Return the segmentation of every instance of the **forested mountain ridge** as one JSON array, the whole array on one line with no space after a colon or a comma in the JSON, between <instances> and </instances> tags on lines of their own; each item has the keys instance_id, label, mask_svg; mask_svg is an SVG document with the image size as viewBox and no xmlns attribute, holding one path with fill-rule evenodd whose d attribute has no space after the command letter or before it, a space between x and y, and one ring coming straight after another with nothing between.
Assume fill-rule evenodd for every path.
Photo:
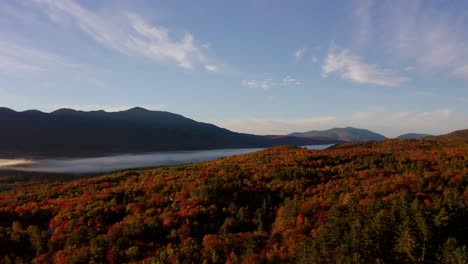
<instances>
[{"instance_id":1,"label":"forested mountain ridge","mask_svg":"<svg viewBox=\"0 0 468 264\"><path fill-rule=\"evenodd\" d=\"M45 113L33 110L22 112L17 112L7 108L0 108L0 121L2 125L0 132L0 156L7 157L42 156L92 156L125 153L136 153L158 151L229 148L267 147L286 144L297 145L332 144L340 141L328 138L301 138L284 136L278 137L261 136L238 133L206 123L198 122L180 115L161 111L151 111L136 107L126 111L116 112L94 111L86 112L69 109L60 109L51 113Z\"/></svg>"},{"instance_id":2,"label":"forested mountain ridge","mask_svg":"<svg viewBox=\"0 0 468 264\"><path fill-rule=\"evenodd\" d=\"M397 139L417 139L429 136L432 136L428 134L418 133L406 133L408 134L404 134L397 137Z\"/></svg>"},{"instance_id":3,"label":"forested mountain ridge","mask_svg":"<svg viewBox=\"0 0 468 264\"><path fill-rule=\"evenodd\" d=\"M386 140L386 137L377 133L373 132L369 130L350 127L346 127L344 128L334 128L326 130L313 130L306 132L301 133L299 132L288 134L291 136L310 138L322 136L324 137L331 138L342 141L351 142L376 141Z\"/></svg>"},{"instance_id":4,"label":"forested mountain ridge","mask_svg":"<svg viewBox=\"0 0 468 264\"><path fill-rule=\"evenodd\" d=\"M347 147L320 151L291 147L276 147L250 154L236 156L209 162L147 170L132 170L95 178L64 182L19 184L11 190L0 193L0 252L5 263L13 260L42 263L51 261L77 263L99 262L120 263L128 262L159 263L260 263L264 262L281 263L466 263L468 259L468 230L465 225L468 214L468 140L445 140L441 138L437 140L391 140L351 144Z\"/></svg>"}]
</instances>

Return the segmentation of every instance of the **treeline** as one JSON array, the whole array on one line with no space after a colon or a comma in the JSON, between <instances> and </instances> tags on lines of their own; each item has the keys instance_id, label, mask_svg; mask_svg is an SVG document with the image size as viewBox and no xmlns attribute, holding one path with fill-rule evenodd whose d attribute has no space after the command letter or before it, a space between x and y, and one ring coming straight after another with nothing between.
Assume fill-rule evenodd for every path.
<instances>
[{"instance_id":1,"label":"treeline","mask_svg":"<svg viewBox=\"0 0 468 264\"><path fill-rule=\"evenodd\" d=\"M367 143L321 151L309 150L293 147L277 147L251 154L237 156L210 162L148 170L135 170L99 177L68 182L52 182L15 185L12 189L0 193L0 263L124 263L131 262L154 263L468 263L468 227L465 222L468 217L468 141L388 140L384 142Z\"/></svg>"}]
</instances>

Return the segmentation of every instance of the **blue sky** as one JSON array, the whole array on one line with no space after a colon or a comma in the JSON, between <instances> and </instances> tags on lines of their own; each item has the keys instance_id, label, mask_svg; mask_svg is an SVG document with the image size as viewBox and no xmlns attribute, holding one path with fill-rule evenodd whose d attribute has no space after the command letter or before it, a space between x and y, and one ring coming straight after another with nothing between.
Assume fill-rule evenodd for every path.
<instances>
[{"instance_id":1,"label":"blue sky","mask_svg":"<svg viewBox=\"0 0 468 264\"><path fill-rule=\"evenodd\" d=\"M409 132L444 133L468 127L468 1L270 1L264 0L212 1L129 1L18 0L0 2L0 105L18 110L37 109L47 112L64 107L86 110L118 111L135 106L178 113L197 120L212 123L235 131L262 134L279 134L335 127L354 126L370 129L390 137Z\"/></svg>"}]
</instances>

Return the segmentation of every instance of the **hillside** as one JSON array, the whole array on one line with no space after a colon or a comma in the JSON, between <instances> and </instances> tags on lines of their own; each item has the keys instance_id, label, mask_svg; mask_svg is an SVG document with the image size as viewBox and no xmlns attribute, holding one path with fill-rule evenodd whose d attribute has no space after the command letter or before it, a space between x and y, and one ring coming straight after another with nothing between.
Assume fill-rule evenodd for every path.
<instances>
[{"instance_id":1,"label":"hillside","mask_svg":"<svg viewBox=\"0 0 468 264\"><path fill-rule=\"evenodd\" d=\"M91 156L108 154L131 153L171 150L181 150L231 148L264 147L287 144L296 145L308 145L337 143L335 139L308 139L292 137L268 137L237 133L209 124L195 121L173 113L158 111L151 111L141 108L135 108L120 112L110 112L98 111L86 112L67 109L61 109L51 113L45 113L38 111L17 112L6 108L0 108L0 121L2 125L0 132L0 157L45 156Z\"/></svg>"},{"instance_id":2,"label":"hillside","mask_svg":"<svg viewBox=\"0 0 468 264\"><path fill-rule=\"evenodd\" d=\"M446 134L443 135L426 137L425 139L430 140L468 140L468 129L463 129L465 130L460 130L456 131Z\"/></svg>"},{"instance_id":3,"label":"hillside","mask_svg":"<svg viewBox=\"0 0 468 264\"><path fill-rule=\"evenodd\" d=\"M95 178L64 182L27 183L14 185L11 190L0 192L0 256L4 263L16 262L97 263L125 263L129 262L158 263L414 263L465 263L468 259L468 230L466 226L468 215L468 150L468 142L446 140L432 141L388 140L383 142L369 142L351 145L347 148L318 151L292 147L277 147L246 155L241 155L210 162L148 170L132 170Z\"/></svg>"},{"instance_id":4,"label":"hillside","mask_svg":"<svg viewBox=\"0 0 468 264\"><path fill-rule=\"evenodd\" d=\"M418 139L428 136L432 136L428 134L416 133L406 133L408 134L404 134L397 137L397 139Z\"/></svg>"},{"instance_id":5,"label":"hillside","mask_svg":"<svg viewBox=\"0 0 468 264\"><path fill-rule=\"evenodd\" d=\"M342 141L351 142L374 141L378 141L385 140L386 137L377 133L368 130L349 127L344 128L334 128L327 130L320 131L318 130L314 130L302 133L298 132L290 134L288 135L293 136L307 138L320 137L324 137L331 138Z\"/></svg>"}]
</instances>

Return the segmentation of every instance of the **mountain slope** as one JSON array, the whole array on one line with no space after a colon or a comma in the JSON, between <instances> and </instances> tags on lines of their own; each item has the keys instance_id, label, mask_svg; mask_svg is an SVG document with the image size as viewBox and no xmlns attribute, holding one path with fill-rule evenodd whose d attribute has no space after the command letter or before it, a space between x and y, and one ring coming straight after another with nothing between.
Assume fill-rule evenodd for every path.
<instances>
[{"instance_id":1,"label":"mountain slope","mask_svg":"<svg viewBox=\"0 0 468 264\"><path fill-rule=\"evenodd\" d=\"M344 128L334 128L327 130L320 131L318 130L314 130L302 133L296 132L288 135L292 136L301 137L307 138L310 137L317 137L319 136L331 138L338 140L349 142L358 142L374 140L377 141L385 140L386 137L377 133L368 130L349 127Z\"/></svg>"},{"instance_id":2,"label":"mountain slope","mask_svg":"<svg viewBox=\"0 0 468 264\"><path fill-rule=\"evenodd\" d=\"M404 134L397 137L397 139L418 139L428 136L432 136L428 134L416 133L406 133L408 134Z\"/></svg>"},{"instance_id":3,"label":"mountain slope","mask_svg":"<svg viewBox=\"0 0 468 264\"><path fill-rule=\"evenodd\" d=\"M425 138L425 139L430 140L468 140L468 129L463 129L465 130L460 130L452 132L447 134L436 136L430 136Z\"/></svg>"},{"instance_id":4,"label":"mountain slope","mask_svg":"<svg viewBox=\"0 0 468 264\"><path fill-rule=\"evenodd\" d=\"M47 156L78 156L174 150L229 148L264 147L287 144L296 145L304 145L336 143L336 140L310 139L291 137L268 137L237 133L209 124L195 121L176 114L160 111L151 111L141 108L135 108L120 112L93 111L89 112L77 111L70 109L62 109L49 113L34 111L17 112L6 108L0 108L0 121L2 125L0 132L0 156L19 156L24 155Z\"/></svg>"}]
</instances>

